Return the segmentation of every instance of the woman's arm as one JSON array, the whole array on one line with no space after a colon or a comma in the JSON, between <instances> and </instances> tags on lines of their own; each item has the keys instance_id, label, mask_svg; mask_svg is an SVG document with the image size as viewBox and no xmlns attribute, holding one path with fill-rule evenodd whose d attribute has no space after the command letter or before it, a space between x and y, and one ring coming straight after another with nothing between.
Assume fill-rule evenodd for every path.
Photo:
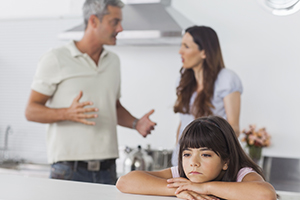
<instances>
[{"instance_id":1,"label":"woman's arm","mask_svg":"<svg viewBox=\"0 0 300 200\"><path fill-rule=\"evenodd\" d=\"M240 92L233 92L224 97L223 102L224 100L224 105L228 123L230 124L235 132L237 137L239 137L240 131L239 126L240 108L240 96L241 96Z\"/></svg>"},{"instance_id":2,"label":"woman's arm","mask_svg":"<svg viewBox=\"0 0 300 200\"><path fill-rule=\"evenodd\" d=\"M198 183L200 184L195 183L187 184L179 186L178 184L174 186L178 188L176 194L186 190L193 191L200 194L212 195L223 199L238 200L242 199L245 200L276 200L277 198L275 190L272 185L264 181L262 177L256 173L248 173L241 182L225 182L215 181L203 183Z\"/></svg>"},{"instance_id":3,"label":"woman's arm","mask_svg":"<svg viewBox=\"0 0 300 200\"><path fill-rule=\"evenodd\" d=\"M178 188L168 188L167 185L167 179L172 178L172 174L170 168L159 171L133 171L125 175L120 177L117 182L116 186L121 192L128 193L139 194L156 195L171 196L175 196L175 190Z\"/></svg>"}]
</instances>

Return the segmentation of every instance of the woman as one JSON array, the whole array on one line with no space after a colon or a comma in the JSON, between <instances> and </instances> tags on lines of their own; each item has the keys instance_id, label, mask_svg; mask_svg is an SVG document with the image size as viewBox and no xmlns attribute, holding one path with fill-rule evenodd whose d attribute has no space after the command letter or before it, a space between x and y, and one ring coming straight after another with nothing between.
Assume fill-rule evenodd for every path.
<instances>
[{"instance_id":1,"label":"woman","mask_svg":"<svg viewBox=\"0 0 300 200\"><path fill-rule=\"evenodd\" d=\"M174 113L180 113L180 123L177 131L176 142L176 147L173 152L172 161L172 165L174 166L178 165L178 150L179 148L178 141L184 129L189 123L195 119L203 116L216 115L220 116L227 120L234 130L238 138L239 135L240 96L243 90L241 82L239 78L233 71L226 69L223 60L220 46L217 34L212 28L203 26L195 26L187 29L182 39L181 47L179 52L181 56L183 65L180 71L181 75L180 81L176 91L177 99L174 108Z\"/></svg>"}]
</instances>

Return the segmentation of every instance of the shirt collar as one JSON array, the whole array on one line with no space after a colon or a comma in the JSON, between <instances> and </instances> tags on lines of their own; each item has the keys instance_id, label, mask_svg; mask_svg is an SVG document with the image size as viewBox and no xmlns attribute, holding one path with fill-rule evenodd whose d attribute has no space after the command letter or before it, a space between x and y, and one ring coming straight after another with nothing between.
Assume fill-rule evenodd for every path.
<instances>
[{"instance_id":1,"label":"shirt collar","mask_svg":"<svg viewBox=\"0 0 300 200\"><path fill-rule=\"evenodd\" d=\"M88 55L85 53L83 53L79 51L75 44L75 41L71 41L67 47L69 50L72 56L74 57ZM108 54L108 52L104 47L103 50L100 56L100 59L104 57Z\"/></svg>"}]
</instances>

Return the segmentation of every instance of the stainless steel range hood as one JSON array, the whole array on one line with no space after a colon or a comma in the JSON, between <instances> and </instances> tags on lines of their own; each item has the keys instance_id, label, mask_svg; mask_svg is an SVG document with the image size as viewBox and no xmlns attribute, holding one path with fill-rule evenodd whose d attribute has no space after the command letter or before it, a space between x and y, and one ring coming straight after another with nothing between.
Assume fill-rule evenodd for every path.
<instances>
[{"instance_id":1,"label":"stainless steel range hood","mask_svg":"<svg viewBox=\"0 0 300 200\"><path fill-rule=\"evenodd\" d=\"M123 32L119 33L117 37L117 44L120 45L179 45L180 43L183 30L194 24L186 18L171 6L171 0L165 0L157 1L154 3L136 3L141 1L135 0L135 3L130 3L125 5L126 6L122 9L123 15L123 20L122 24L124 29ZM84 33L84 25L82 24L62 33L58 37L62 40L80 40Z\"/></svg>"}]
</instances>

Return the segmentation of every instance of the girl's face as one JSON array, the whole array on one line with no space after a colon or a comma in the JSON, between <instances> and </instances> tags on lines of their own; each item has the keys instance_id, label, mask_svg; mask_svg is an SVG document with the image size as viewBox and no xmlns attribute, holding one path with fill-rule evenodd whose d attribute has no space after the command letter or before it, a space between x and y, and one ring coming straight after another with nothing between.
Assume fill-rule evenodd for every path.
<instances>
[{"instance_id":1,"label":"girl's face","mask_svg":"<svg viewBox=\"0 0 300 200\"><path fill-rule=\"evenodd\" d=\"M204 49L200 51L197 44L193 41L193 37L189 34L191 33L185 33L182 39L182 43L180 48L179 53L181 55L183 66L183 68L188 69L197 67L201 67L205 58L206 58Z\"/></svg>"},{"instance_id":2,"label":"girl's face","mask_svg":"<svg viewBox=\"0 0 300 200\"><path fill-rule=\"evenodd\" d=\"M227 170L227 164L213 151L209 149L204 147L205 148L190 148L186 149L183 151L182 160L183 169L186 175L189 180L196 183L200 183L210 181L216 179L220 174L222 170Z\"/></svg>"}]
</instances>

